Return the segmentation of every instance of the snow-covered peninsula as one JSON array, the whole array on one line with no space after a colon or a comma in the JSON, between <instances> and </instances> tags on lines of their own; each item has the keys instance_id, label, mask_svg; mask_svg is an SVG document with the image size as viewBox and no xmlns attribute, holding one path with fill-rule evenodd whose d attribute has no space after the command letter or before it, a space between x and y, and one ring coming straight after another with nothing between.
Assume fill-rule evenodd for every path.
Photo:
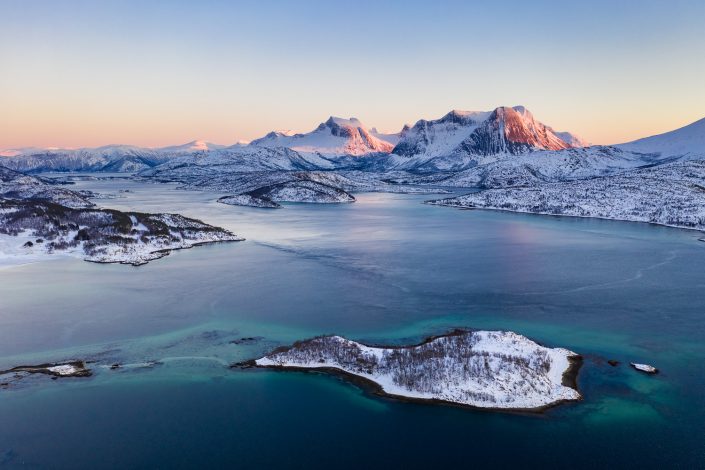
<instances>
[{"instance_id":1,"label":"snow-covered peninsula","mask_svg":"<svg viewBox=\"0 0 705 470\"><path fill-rule=\"evenodd\" d=\"M167 255L172 250L188 248L205 243L239 241L243 239L227 230L176 214L129 212L98 208L83 195L46 180L23 174L0 166L0 265L21 264L28 261L38 261L60 254L78 257L92 262L140 265Z\"/></svg>"},{"instance_id":2,"label":"snow-covered peninsula","mask_svg":"<svg viewBox=\"0 0 705 470\"><path fill-rule=\"evenodd\" d=\"M371 386L377 394L413 401L427 401L490 409L517 410L539 410L564 402L582 399L576 385L576 376L581 364L581 357L568 349L544 347L521 335L506 331L480 331L456 330L445 335L432 337L417 345L401 347L373 347L338 336L324 336L294 343L291 347L281 348L251 363L258 367L290 370L317 370L342 374Z\"/></svg>"},{"instance_id":3,"label":"snow-covered peninsula","mask_svg":"<svg viewBox=\"0 0 705 470\"><path fill-rule=\"evenodd\" d=\"M116 263L138 265L166 256L170 251L215 242L239 241L243 239L224 229L176 214L150 214L102 209L74 209L48 202L28 201L9 201L0 199L0 246L3 257L39 260L60 253L99 263Z\"/></svg>"}]
</instances>

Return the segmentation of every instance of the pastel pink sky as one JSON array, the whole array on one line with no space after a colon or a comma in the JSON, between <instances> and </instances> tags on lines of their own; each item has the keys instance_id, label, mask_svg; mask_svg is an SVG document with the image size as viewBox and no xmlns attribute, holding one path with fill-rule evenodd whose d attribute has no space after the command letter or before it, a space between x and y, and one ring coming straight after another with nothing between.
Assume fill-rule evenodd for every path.
<instances>
[{"instance_id":1,"label":"pastel pink sky","mask_svg":"<svg viewBox=\"0 0 705 470\"><path fill-rule=\"evenodd\" d=\"M6 1L0 4L0 149L34 146L79 147L118 143L160 147L199 139L225 144L259 137L276 128L307 132L330 115L357 118L384 131L399 131L404 123L437 118L452 109L489 110L502 105L525 105L540 120L558 130L569 130L594 143L618 143L682 127L705 116L705 36L702 32L705 2L597 1L582 6L548 1L469 5L465 2L384 2L358 1L354 10L328 2L276 2L276 8L256 2L53 2Z\"/></svg>"}]
</instances>

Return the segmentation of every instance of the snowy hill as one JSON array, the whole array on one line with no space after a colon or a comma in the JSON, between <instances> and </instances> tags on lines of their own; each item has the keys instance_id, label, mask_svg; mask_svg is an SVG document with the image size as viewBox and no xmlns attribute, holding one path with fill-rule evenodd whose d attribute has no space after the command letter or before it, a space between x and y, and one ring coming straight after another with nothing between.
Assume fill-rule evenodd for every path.
<instances>
[{"instance_id":1,"label":"snowy hill","mask_svg":"<svg viewBox=\"0 0 705 470\"><path fill-rule=\"evenodd\" d=\"M273 147L283 147L304 153L317 153L327 157L348 156L346 155L358 156L379 153L388 153L393 149L393 144L374 135L356 118L345 119L331 116L327 121L323 122L313 131L303 134L293 134L286 132L271 132L264 137L251 142L251 146L275 148Z\"/></svg>"},{"instance_id":2,"label":"snowy hill","mask_svg":"<svg viewBox=\"0 0 705 470\"><path fill-rule=\"evenodd\" d=\"M172 154L176 155L191 154L199 152L206 152L225 148L226 146L200 140L195 140L181 145L162 147L155 150L162 154Z\"/></svg>"},{"instance_id":3,"label":"snowy hill","mask_svg":"<svg viewBox=\"0 0 705 470\"><path fill-rule=\"evenodd\" d=\"M637 140L629 143L622 144L615 146L622 149L630 151L648 154L653 154L658 159L678 157L685 159L705 158L705 117L687 126L669 132Z\"/></svg>"},{"instance_id":4,"label":"snowy hill","mask_svg":"<svg viewBox=\"0 0 705 470\"><path fill-rule=\"evenodd\" d=\"M77 192L66 189L48 180L28 175L0 166L0 201L4 199L9 200L25 200L49 202L54 203L73 208L87 208L95 205L86 198Z\"/></svg>"}]
</instances>

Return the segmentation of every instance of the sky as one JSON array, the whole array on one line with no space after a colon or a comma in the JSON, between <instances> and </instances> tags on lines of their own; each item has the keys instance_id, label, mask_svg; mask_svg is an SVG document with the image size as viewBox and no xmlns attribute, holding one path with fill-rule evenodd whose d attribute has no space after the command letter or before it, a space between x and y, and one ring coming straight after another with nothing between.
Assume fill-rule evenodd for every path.
<instances>
[{"instance_id":1,"label":"sky","mask_svg":"<svg viewBox=\"0 0 705 470\"><path fill-rule=\"evenodd\" d=\"M452 109L489 110L499 106L525 105L539 120L559 130L569 130L594 143L611 144L668 131L705 117L705 1L485 1L258 1L84 1L0 0L0 149L24 147L85 147L119 143L153 147L178 144L198 139L225 144L257 138L272 130L310 131L329 116L356 117L369 126L396 133L405 123L438 118Z\"/></svg>"}]
</instances>

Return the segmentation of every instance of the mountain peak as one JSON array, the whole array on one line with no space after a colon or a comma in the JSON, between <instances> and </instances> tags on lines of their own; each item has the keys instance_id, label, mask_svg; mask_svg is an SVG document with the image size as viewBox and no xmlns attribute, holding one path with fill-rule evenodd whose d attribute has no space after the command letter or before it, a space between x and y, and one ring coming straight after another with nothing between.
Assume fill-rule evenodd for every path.
<instances>
[{"instance_id":1,"label":"mountain peak","mask_svg":"<svg viewBox=\"0 0 705 470\"><path fill-rule=\"evenodd\" d=\"M560 150L572 147L549 127L535 120L532 114L522 106L512 107L500 107L495 109L490 116L473 134L469 140L469 149L473 149L484 155L499 153L519 154L537 150Z\"/></svg>"},{"instance_id":2,"label":"mountain peak","mask_svg":"<svg viewBox=\"0 0 705 470\"><path fill-rule=\"evenodd\" d=\"M340 156L349 155L356 156L377 153L389 153L394 146L386 139L382 139L367 130L361 121L353 117L347 119L334 116L330 116L326 121L319 124L317 128L308 133L291 135L271 132L264 137L253 141L251 145L269 147L285 147L299 152L316 153L327 156Z\"/></svg>"},{"instance_id":3,"label":"mountain peak","mask_svg":"<svg viewBox=\"0 0 705 470\"><path fill-rule=\"evenodd\" d=\"M539 150L559 150L572 147L573 143L563 139L550 128L536 120L531 112L523 106L500 106L489 112L452 110L440 119L430 121L420 120L412 128L402 132L402 138L392 152L397 155L427 159L457 156L483 156L499 154L519 154Z\"/></svg>"},{"instance_id":4,"label":"mountain peak","mask_svg":"<svg viewBox=\"0 0 705 470\"><path fill-rule=\"evenodd\" d=\"M484 120L488 117L489 113L482 111L468 111L456 109L453 109L437 121L442 122L446 122L460 124L465 124L475 122L479 122Z\"/></svg>"},{"instance_id":5,"label":"mountain peak","mask_svg":"<svg viewBox=\"0 0 705 470\"><path fill-rule=\"evenodd\" d=\"M329 127L337 126L346 127L365 127L356 117L351 117L347 119L334 116L330 116L324 124Z\"/></svg>"}]
</instances>

